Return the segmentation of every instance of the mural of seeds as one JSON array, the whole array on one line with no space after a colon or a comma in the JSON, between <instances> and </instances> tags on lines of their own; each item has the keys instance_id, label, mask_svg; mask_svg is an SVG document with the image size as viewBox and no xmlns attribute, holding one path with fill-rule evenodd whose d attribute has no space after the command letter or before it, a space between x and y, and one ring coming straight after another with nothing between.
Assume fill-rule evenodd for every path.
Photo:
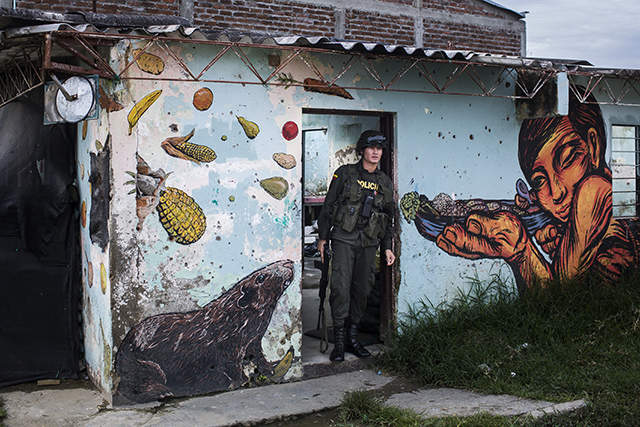
<instances>
[{"instance_id":1,"label":"mural of seeds","mask_svg":"<svg viewBox=\"0 0 640 427\"><path fill-rule=\"evenodd\" d=\"M103 262L100 265L100 274L101 290L103 294L106 294L107 287L108 283L106 268Z\"/></svg>"},{"instance_id":2,"label":"mural of seeds","mask_svg":"<svg viewBox=\"0 0 640 427\"><path fill-rule=\"evenodd\" d=\"M260 130L258 125L257 124L253 122L248 120L241 116L237 116L237 120L241 125L246 135L249 139L253 139L258 135L259 131Z\"/></svg>"},{"instance_id":3,"label":"mural of seeds","mask_svg":"<svg viewBox=\"0 0 640 427\"><path fill-rule=\"evenodd\" d=\"M80 214L82 227L85 228L86 228L87 213L87 208L86 203L83 199L81 206Z\"/></svg>"},{"instance_id":4,"label":"mural of seeds","mask_svg":"<svg viewBox=\"0 0 640 427\"><path fill-rule=\"evenodd\" d=\"M142 100L135 104L129 113L127 118L129 125L129 130L128 134L131 135L133 127L135 127L141 117L160 96L163 90L157 90L152 92L145 96Z\"/></svg>"},{"instance_id":5,"label":"mural of seeds","mask_svg":"<svg viewBox=\"0 0 640 427\"><path fill-rule=\"evenodd\" d=\"M297 125L296 123L292 121L287 121L283 126L282 131L283 137L287 140L291 140L295 138L298 134L299 130Z\"/></svg>"},{"instance_id":6,"label":"mural of seeds","mask_svg":"<svg viewBox=\"0 0 640 427\"><path fill-rule=\"evenodd\" d=\"M88 284L90 288L93 286L93 277L94 275L93 266L91 262L89 262L87 268L87 278Z\"/></svg>"},{"instance_id":7,"label":"mural of seeds","mask_svg":"<svg viewBox=\"0 0 640 427\"><path fill-rule=\"evenodd\" d=\"M194 134L195 128L188 135L180 137L171 137L162 142L161 145L165 152L171 156L199 163L207 163L216 159L217 155L212 149L206 146L188 142Z\"/></svg>"},{"instance_id":8,"label":"mural of seeds","mask_svg":"<svg viewBox=\"0 0 640 427\"><path fill-rule=\"evenodd\" d=\"M137 56L136 63L140 70L147 73L157 75L161 74L164 70L165 65L163 60L160 57L146 52L142 53L142 49L135 49L131 51L134 58L136 58Z\"/></svg>"},{"instance_id":9,"label":"mural of seeds","mask_svg":"<svg viewBox=\"0 0 640 427\"><path fill-rule=\"evenodd\" d=\"M198 90L194 93L193 99L193 103L194 107L198 110L203 111L207 110L212 105L213 99L213 95L212 91L208 88L205 87Z\"/></svg>"},{"instance_id":10,"label":"mural of seeds","mask_svg":"<svg viewBox=\"0 0 640 427\"><path fill-rule=\"evenodd\" d=\"M285 169L293 169L296 165L296 160L294 156L290 154L282 153L274 153L272 157L277 164Z\"/></svg>"},{"instance_id":11,"label":"mural of seeds","mask_svg":"<svg viewBox=\"0 0 640 427\"><path fill-rule=\"evenodd\" d=\"M261 180L260 179L260 184L263 189L271 196L278 200L284 199L287 195L289 190L289 186L288 181L281 177L273 177Z\"/></svg>"}]
</instances>

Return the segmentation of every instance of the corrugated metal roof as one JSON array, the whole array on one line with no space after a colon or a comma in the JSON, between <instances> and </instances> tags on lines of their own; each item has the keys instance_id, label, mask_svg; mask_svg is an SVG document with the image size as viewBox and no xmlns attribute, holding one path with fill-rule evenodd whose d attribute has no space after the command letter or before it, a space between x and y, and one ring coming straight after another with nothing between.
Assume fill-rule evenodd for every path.
<instances>
[{"instance_id":1,"label":"corrugated metal roof","mask_svg":"<svg viewBox=\"0 0 640 427\"><path fill-rule=\"evenodd\" d=\"M526 68L575 72L598 75L614 76L620 78L640 78L640 70L628 69L619 69L593 66L589 61L581 59L539 58L532 58L495 54L465 50L449 50L422 48L377 43L346 41L340 41L326 37L315 37L292 36L288 37L274 37L275 44L290 46L306 46L348 52L355 52L399 56L405 56L438 60L465 61L512 68Z\"/></svg>"},{"instance_id":2,"label":"corrugated metal roof","mask_svg":"<svg viewBox=\"0 0 640 427\"><path fill-rule=\"evenodd\" d=\"M586 60L555 59L543 58L527 58L463 50L430 49L428 48L359 41L341 40L328 37L286 36L282 37L259 34L222 33L205 35L200 29L185 24L180 20L171 22L123 19L123 21L113 17L97 17L84 14L66 21L87 20L94 22L55 22L51 23L20 17L17 22L32 23L37 25L11 26L4 26L5 30L0 31L0 69L7 73L10 68L17 65L16 60L29 60L31 70L39 69L42 64L36 64L40 57L37 47L42 45L42 36L49 33L60 34L77 32L91 37L94 41L103 35L107 38L125 38L129 35L154 37L183 38L205 42L228 42L261 46L304 47L320 50L404 58L410 58L487 65L505 68L523 68L540 71L546 74L564 71L568 73L601 77L611 77L636 80L640 78L640 70L596 68ZM49 55L52 58L68 56L70 51L63 46L54 45ZM42 84L42 80L35 76L31 85ZM103 25L114 20L122 25L115 26ZM7 23L6 17L0 17L0 28ZM138 26L128 24L144 24L150 24ZM73 65L57 64L63 67Z\"/></svg>"}]
</instances>

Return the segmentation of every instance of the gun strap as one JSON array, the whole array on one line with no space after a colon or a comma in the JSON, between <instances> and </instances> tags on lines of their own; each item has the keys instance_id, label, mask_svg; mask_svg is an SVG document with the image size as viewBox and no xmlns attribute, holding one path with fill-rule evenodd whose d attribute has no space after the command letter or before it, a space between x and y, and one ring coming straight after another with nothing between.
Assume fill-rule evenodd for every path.
<instances>
[{"instance_id":1,"label":"gun strap","mask_svg":"<svg viewBox=\"0 0 640 427\"><path fill-rule=\"evenodd\" d=\"M321 334L320 345L319 345L321 353L325 354L329 347L328 334L328 332L326 322L326 315L324 309L321 315Z\"/></svg>"}]
</instances>

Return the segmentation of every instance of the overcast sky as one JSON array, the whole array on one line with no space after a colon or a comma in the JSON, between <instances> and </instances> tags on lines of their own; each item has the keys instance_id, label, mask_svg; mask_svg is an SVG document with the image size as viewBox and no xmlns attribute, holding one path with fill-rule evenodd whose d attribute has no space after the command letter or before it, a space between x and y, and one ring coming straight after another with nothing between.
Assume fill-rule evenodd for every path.
<instances>
[{"instance_id":1,"label":"overcast sky","mask_svg":"<svg viewBox=\"0 0 640 427\"><path fill-rule=\"evenodd\" d=\"M596 66L601 67L640 69L640 0L493 0L498 4L517 12L529 11L525 19L527 31L527 49L526 56L531 57L573 59L584 59Z\"/></svg>"}]
</instances>

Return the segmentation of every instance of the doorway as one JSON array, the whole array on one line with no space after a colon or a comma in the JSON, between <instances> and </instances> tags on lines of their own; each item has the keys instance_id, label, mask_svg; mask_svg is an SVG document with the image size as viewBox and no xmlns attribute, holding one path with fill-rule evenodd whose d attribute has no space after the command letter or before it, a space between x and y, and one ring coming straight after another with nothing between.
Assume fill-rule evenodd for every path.
<instances>
[{"instance_id":1,"label":"doorway","mask_svg":"<svg viewBox=\"0 0 640 427\"><path fill-rule=\"evenodd\" d=\"M0 269L2 276L0 283L0 387L34 380L57 378L78 378L81 360L79 267L78 244L79 216L75 178L76 124L43 125L44 110L43 90L36 89L0 108L0 131L3 137L0 143L0 240Z\"/></svg>"},{"instance_id":2,"label":"doorway","mask_svg":"<svg viewBox=\"0 0 640 427\"><path fill-rule=\"evenodd\" d=\"M308 363L316 359L308 354L318 347L318 343L304 345L305 339L314 338L318 341L324 337L319 316L320 302L318 295L321 272L315 265L320 259L320 255L317 251L317 220L333 173L340 165L357 162L359 158L355 150L356 141L364 130L378 130L388 138L388 148L384 152L379 168L394 180L394 114L385 112L309 109L303 109L302 126L303 160L303 282L303 361ZM393 281L393 269L376 261L376 282L367 302L367 308L360 327L361 341L363 345L381 343L384 335L394 320ZM327 296L325 307L325 320L328 327L329 352L333 341L330 309ZM328 352L324 355L316 355L318 361L328 361Z\"/></svg>"}]
</instances>

